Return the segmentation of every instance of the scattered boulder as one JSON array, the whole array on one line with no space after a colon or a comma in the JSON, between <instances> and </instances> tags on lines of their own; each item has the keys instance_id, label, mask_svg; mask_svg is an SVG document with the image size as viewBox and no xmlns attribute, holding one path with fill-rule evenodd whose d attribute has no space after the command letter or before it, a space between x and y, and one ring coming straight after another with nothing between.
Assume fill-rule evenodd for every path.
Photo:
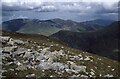
<instances>
[{"instance_id":1,"label":"scattered boulder","mask_svg":"<svg viewBox=\"0 0 120 79\"><path fill-rule=\"evenodd\" d=\"M87 61L91 60L87 55L86 58L83 60Z\"/></svg>"},{"instance_id":2,"label":"scattered boulder","mask_svg":"<svg viewBox=\"0 0 120 79\"><path fill-rule=\"evenodd\" d=\"M25 48L19 48L18 50L14 52L14 55L17 56L22 56L20 55L24 56L27 51Z\"/></svg>"},{"instance_id":3,"label":"scattered boulder","mask_svg":"<svg viewBox=\"0 0 120 79\"><path fill-rule=\"evenodd\" d=\"M7 43L9 45L13 46L14 44L14 42L12 38L11 37Z\"/></svg>"},{"instance_id":4,"label":"scattered boulder","mask_svg":"<svg viewBox=\"0 0 120 79\"><path fill-rule=\"evenodd\" d=\"M34 77L35 77L35 74L30 74L26 75L27 78Z\"/></svg>"},{"instance_id":5,"label":"scattered boulder","mask_svg":"<svg viewBox=\"0 0 120 79\"><path fill-rule=\"evenodd\" d=\"M103 77L115 77L112 75L108 74Z\"/></svg>"},{"instance_id":6,"label":"scattered boulder","mask_svg":"<svg viewBox=\"0 0 120 79\"><path fill-rule=\"evenodd\" d=\"M25 43L21 40L14 40L14 43L20 45L24 45Z\"/></svg>"},{"instance_id":7,"label":"scattered boulder","mask_svg":"<svg viewBox=\"0 0 120 79\"><path fill-rule=\"evenodd\" d=\"M2 53L6 53L11 54L9 53L13 52L17 50L17 46L12 46L14 47L4 47Z\"/></svg>"},{"instance_id":8,"label":"scattered boulder","mask_svg":"<svg viewBox=\"0 0 120 79\"><path fill-rule=\"evenodd\" d=\"M22 71L27 70L27 67L23 65L21 65L17 67L16 70Z\"/></svg>"},{"instance_id":9,"label":"scattered boulder","mask_svg":"<svg viewBox=\"0 0 120 79\"><path fill-rule=\"evenodd\" d=\"M86 66L78 66L74 64L73 64L69 67L73 70L74 70L75 73L82 72L86 72Z\"/></svg>"},{"instance_id":10,"label":"scattered boulder","mask_svg":"<svg viewBox=\"0 0 120 79\"><path fill-rule=\"evenodd\" d=\"M27 58L31 58L32 55L33 57L33 52L27 52L29 51L25 52L25 53L24 57Z\"/></svg>"},{"instance_id":11,"label":"scattered boulder","mask_svg":"<svg viewBox=\"0 0 120 79\"><path fill-rule=\"evenodd\" d=\"M7 43L9 41L10 37L8 36L0 36L0 42L5 43Z\"/></svg>"}]
</instances>

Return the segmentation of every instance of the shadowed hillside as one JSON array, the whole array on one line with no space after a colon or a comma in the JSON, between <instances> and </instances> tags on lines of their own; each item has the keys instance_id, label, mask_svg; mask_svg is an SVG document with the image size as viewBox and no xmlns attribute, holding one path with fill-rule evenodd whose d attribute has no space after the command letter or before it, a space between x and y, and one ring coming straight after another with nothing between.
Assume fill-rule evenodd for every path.
<instances>
[{"instance_id":1,"label":"shadowed hillside","mask_svg":"<svg viewBox=\"0 0 120 79\"><path fill-rule=\"evenodd\" d=\"M108 57L114 59L118 60L118 55L119 57L120 53L117 52L119 52L118 45L119 38L118 37L119 28L118 27L120 26L118 26L120 23L120 22L115 22L113 23L107 27L105 29L94 32L81 33L77 32L65 31L66 30L60 31L59 32L52 35L51 37L53 37L63 41L69 44L70 47L71 45L71 47L86 51L88 51L92 53L96 53L96 54Z\"/></svg>"}]
</instances>

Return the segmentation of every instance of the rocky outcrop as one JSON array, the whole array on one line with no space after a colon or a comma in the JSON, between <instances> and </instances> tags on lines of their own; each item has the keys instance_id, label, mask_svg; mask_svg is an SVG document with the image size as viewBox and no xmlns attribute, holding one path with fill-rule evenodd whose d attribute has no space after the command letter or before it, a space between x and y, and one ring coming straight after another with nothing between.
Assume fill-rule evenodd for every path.
<instances>
[{"instance_id":1,"label":"rocky outcrop","mask_svg":"<svg viewBox=\"0 0 120 79\"><path fill-rule=\"evenodd\" d=\"M55 46L54 45L46 46L47 47L40 45L42 46L38 45L37 47L37 42L32 42L34 41L29 42L24 40L24 41L22 40L14 39L8 36L2 36L1 35L0 42L4 43L2 50L3 70L3 76L8 76L7 72L8 73L11 72L10 76L16 77L14 76L32 77L39 77L40 74L40 77L43 77L48 75L48 73L53 75L49 75L49 77L60 76L78 77L96 77L97 72L93 69L90 70L86 64L83 63L95 63L94 57L89 55L83 55L87 53L88 52L83 52L78 54L74 54L76 53L70 51L66 51L62 45L60 50L56 50L56 49L51 51L51 47ZM109 74L106 75L104 75L102 76L109 77L107 76L111 77L115 75ZM77 64L81 62L84 64ZM28 72L32 70L34 72ZM31 47L26 47L28 46L33 46ZM39 75L37 74L39 71ZM100 57L99 60L101 61ZM19 75L22 74L23 72L23 75ZM53 73L55 74L52 74Z\"/></svg>"}]
</instances>

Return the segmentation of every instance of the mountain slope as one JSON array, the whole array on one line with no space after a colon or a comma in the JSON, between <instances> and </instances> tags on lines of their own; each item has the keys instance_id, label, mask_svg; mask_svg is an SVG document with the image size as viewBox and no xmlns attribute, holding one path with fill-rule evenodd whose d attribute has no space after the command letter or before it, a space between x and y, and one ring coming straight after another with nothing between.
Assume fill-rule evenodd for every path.
<instances>
[{"instance_id":1,"label":"mountain slope","mask_svg":"<svg viewBox=\"0 0 120 79\"><path fill-rule=\"evenodd\" d=\"M109 25L113 22L115 21L111 20L107 20L101 19L97 19L95 20L87 21L79 23L79 25L83 25L84 27L84 29L85 27L87 31L96 31L104 28Z\"/></svg>"},{"instance_id":2,"label":"mountain slope","mask_svg":"<svg viewBox=\"0 0 120 79\"><path fill-rule=\"evenodd\" d=\"M3 77L8 79L19 78L35 78L50 77L82 77L118 77L119 75L119 70L118 65L119 67L120 63L116 61L110 59L86 52L74 49L69 47L65 44L57 40L42 35L24 34L7 32L3 32L3 36L0 37L1 40L0 41L1 42L3 43L2 48L2 54L3 52L2 61L2 76L5 76Z\"/></svg>"},{"instance_id":3,"label":"mountain slope","mask_svg":"<svg viewBox=\"0 0 120 79\"><path fill-rule=\"evenodd\" d=\"M110 25L113 21L114 23L114 20L107 20L101 19L97 19L95 20L83 22L80 22L87 25L95 25L106 26Z\"/></svg>"},{"instance_id":4,"label":"mountain slope","mask_svg":"<svg viewBox=\"0 0 120 79\"><path fill-rule=\"evenodd\" d=\"M102 30L101 30L94 32L81 33L77 32L65 31L66 30L62 31L59 31L59 32L52 35L51 37L53 37L61 40L69 44L71 47L79 49L86 51L87 51L98 54L99 55L105 56L110 58L118 60L118 57L120 53L117 52L119 52L118 45L119 37L118 39L118 34L119 30L118 26L120 22L115 22L113 23L109 26Z\"/></svg>"},{"instance_id":5,"label":"mountain slope","mask_svg":"<svg viewBox=\"0 0 120 79\"><path fill-rule=\"evenodd\" d=\"M46 20L42 20L32 19L34 20L26 19L16 19L8 21L2 23L3 29L4 30L12 32L28 33L31 34L40 34L48 36L53 34L54 33L55 33L61 30L69 30L75 32L83 32L94 31L104 28L103 26L98 23L96 22L98 21L94 21L84 22L80 23L69 20L64 20L56 18L57 19Z\"/></svg>"},{"instance_id":6,"label":"mountain slope","mask_svg":"<svg viewBox=\"0 0 120 79\"><path fill-rule=\"evenodd\" d=\"M41 20L33 19L34 20L26 19L13 19L15 20L11 20L9 21L3 22L2 27L3 25L3 30L4 30L12 32L20 32L24 33L39 34L46 35L47 36L54 33L59 31L60 30L62 29L58 27L60 26L56 25L56 23L54 23L54 22L50 20L47 20L43 21L45 20Z\"/></svg>"}]
</instances>

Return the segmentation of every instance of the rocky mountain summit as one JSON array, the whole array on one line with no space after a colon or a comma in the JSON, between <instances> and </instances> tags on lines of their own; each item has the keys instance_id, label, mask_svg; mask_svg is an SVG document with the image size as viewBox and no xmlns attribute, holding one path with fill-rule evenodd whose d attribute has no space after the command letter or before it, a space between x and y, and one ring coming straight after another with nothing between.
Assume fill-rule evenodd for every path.
<instances>
[{"instance_id":1,"label":"rocky mountain summit","mask_svg":"<svg viewBox=\"0 0 120 79\"><path fill-rule=\"evenodd\" d=\"M0 41L2 44L1 48L0 49L2 56L2 70L0 70L1 73L2 71L2 77L5 78L7 78L6 77L11 79L11 78L15 77L15 79L16 79L19 77L24 77L28 78L33 77L37 78L46 77L88 77L118 77L119 73L118 72L118 67L119 63L116 61L103 57L92 54L87 52L81 51L74 49L68 47L59 43L55 43L54 40L52 42L49 38L45 40L50 42L40 42L36 41L36 37L35 39L34 37L34 41L27 38L29 37L18 38L19 37L23 35L21 34L19 34L19 36L17 34L17 38L12 36L4 35L6 36L0 36ZM42 41L43 40L42 37L40 37ZM14 36L16 35L15 33ZM38 39L38 36L37 38Z\"/></svg>"}]
</instances>

